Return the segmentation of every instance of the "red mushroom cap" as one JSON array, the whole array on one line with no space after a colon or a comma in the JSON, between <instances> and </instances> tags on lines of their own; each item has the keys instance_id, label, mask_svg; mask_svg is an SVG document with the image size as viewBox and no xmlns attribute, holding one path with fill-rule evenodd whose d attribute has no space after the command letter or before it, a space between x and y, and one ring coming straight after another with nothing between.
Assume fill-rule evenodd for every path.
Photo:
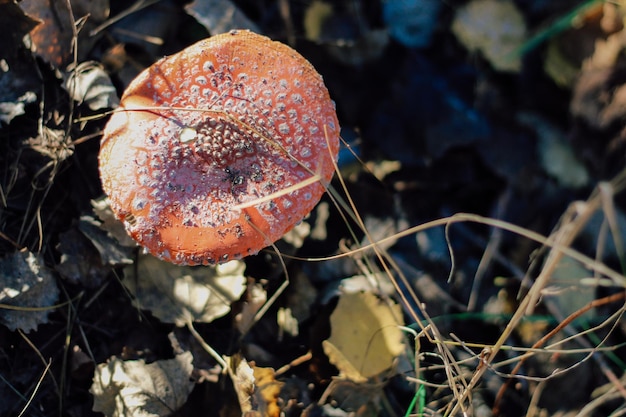
<instances>
[{"instance_id":1,"label":"red mushroom cap","mask_svg":"<svg viewBox=\"0 0 626 417\"><path fill-rule=\"evenodd\" d=\"M309 62L290 47L248 31L234 31L201 41L178 53L159 61L141 73L128 87L122 96L120 110L112 116L105 129L99 157L101 180L113 210L135 240L154 255L177 264L214 264L253 254L278 239L311 211L320 199L333 175L339 144L339 126L334 106L322 79Z\"/></svg>"}]
</instances>

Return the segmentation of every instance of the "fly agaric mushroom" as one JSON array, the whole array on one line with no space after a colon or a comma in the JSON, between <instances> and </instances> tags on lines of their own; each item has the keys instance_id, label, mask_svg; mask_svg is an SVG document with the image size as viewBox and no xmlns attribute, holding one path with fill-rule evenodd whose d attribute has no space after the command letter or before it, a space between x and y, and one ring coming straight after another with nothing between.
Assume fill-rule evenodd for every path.
<instances>
[{"instance_id":1,"label":"fly agaric mushroom","mask_svg":"<svg viewBox=\"0 0 626 417\"><path fill-rule=\"evenodd\" d=\"M219 263L253 254L277 240L308 214L318 202L332 177L339 147L339 126L334 105L321 77L309 62L288 46L248 31L233 31L203 40L174 55L162 59L142 72L125 90L120 105L105 127L99 156L100 172L103 188L110 200L111 208L133 238L151 253L172 263L190 265Z\"/></svg>"}]
</instances>

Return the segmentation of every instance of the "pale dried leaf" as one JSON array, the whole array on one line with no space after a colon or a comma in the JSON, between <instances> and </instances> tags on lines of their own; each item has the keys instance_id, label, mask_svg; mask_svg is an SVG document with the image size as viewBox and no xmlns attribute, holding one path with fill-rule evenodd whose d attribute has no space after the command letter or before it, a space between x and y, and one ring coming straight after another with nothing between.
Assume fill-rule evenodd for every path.
<instances>
[{"instance_id":1,"label":"pale dried leaf","mask_svg":"<svg viewBox=\"0 0 626 417\"><path fill-rule=\"evenodd\" d=\"M399 326L403 325L401 309L399 305L381 300L369 291L362 293L350 293L340 296L338 304L330 318L331 330L330 338L322 342L324 351L332 364L338 368L340 375L355 382L363 382L390 369L396 357L404 351L403 336Z\"/></svg>"},{"instance_id":2,"label":"pale dried leaf","mask_svg":"<svg viewBox=\"0 0 626 417\"><path fill-rule=\"evenodd\" d=\"M57 301L59 292L54 277L46 268L41 257L29 252L17 252L0 259L0 303L7 306L0 306L0 322L13 331L19 329L27 332L36 329L39 324L48 322L49 307Z\"/></svg>"},{"instance_id":3,"label":"pale dried leaf","mask_svg":"<svg viewBox=\"0 0 626 417\"><path fill-rule=\"evenodd\" d=\"M193 370L191 352L186 352L168 360L161 360L147 365L143 360L131 361L125 361L113 357L106 363L97 366L90 391L94 397L93 411L101 412L110 417L153 417L170 415L184 404L194 385L190 378Z\"/></svg>"},{"instance_id":4,"label":"pale dried leaf","mask_svg":"<svg viewBox=\"0 0 626 417\"><path fill-rule=\"evenodd\" d=\"M279 329L279 333L278 340L282 339L283 334L287 334L293 337L298 336L299 332L299 325L298 320L294 317L290 308L280 307L277 312L277 322Z\"/></svg>"},{"instance_id":5,"label":"pale dried leaf","mask_svg":"<svg viewBox=\"0 0 626 417\"><path fill-rule=\"evenodd\" d=\"M214 267L203 266L193 267L181 267L160 260L153 256L145 254L139 257L135 265L125 268L125 285L134 296L134 304L141 309L149 310L163 322L174 323L179 326L184 326L188 321L201 322L209 322L228 313L231 307L231 303L239 299L245 290L246 280L244 276L245 264L240 261L233 261Z\"/></svg>"},{"instance_id":6,"label":"pale dried leaf","mask_svg":"<svg viewBox=\"0 0 626 417\"><path fill-rule=\"evenodd\" d=\"M292 229L290 231L283 235L282 239L291 245L295 248L301 248L303 244L305 239L310 235L311 227L309 223L303 221L298 224Z\"/></svg>"},{"instance_id":7,"label":"pale dried leaf","mask_svg":"<svg viewBox=\"0 0 626 417\"><path fill-rule=\"evenodd\" d=\"M253 410L253 407L251 399L255 389L255 378L253 369L244 358L239 355L225 358L229 364L228 372L233 384L233 386L237 395L242 414L243 415Z\"/></svg>"},{"instance_id":8,"label":"pale dried leaf","mask_svg":"<svg viewBox=\"0 0 626 417\"><path fill-rule=\"evenodd\" d=\"M474 0L457 11L452 24L452 31L461 43L470 51L480 51L495 69L503 71L519 71L521 66L521 57L517 52L526 40L526 27L523 16L511 0Z\"/></svg>"}]
</instances>

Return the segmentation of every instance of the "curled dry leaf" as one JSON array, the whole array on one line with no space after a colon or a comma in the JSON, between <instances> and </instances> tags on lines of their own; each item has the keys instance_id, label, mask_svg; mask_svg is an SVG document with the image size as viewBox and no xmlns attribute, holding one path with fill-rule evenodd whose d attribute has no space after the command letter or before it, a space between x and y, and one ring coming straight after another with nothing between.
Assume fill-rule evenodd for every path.
<instances>
[{"instance_id":1,"label":"curled dry leaf","mask_svg":"<svg viewBox=\"0 0 626 417\"><path fill-rule=\"evenodd\" d=\"M161 360L147 365L143 360L131 361L123 361L113 356L107 363L97 365L90 391L94 397L93 410L104 414L109 417L158 417L170 415L181 407L185 402L194 385L190 378L193 370L191 353L186 352L168 360Z\"/></svg>"},{"instance_id":2,"label":"curled dry leaf","mask_svg":"<svg viewBox=\"0 0 626 417\"><path fill-rule=\"evenodd\" d=\"M253 404L252 397L255 390L255 378L253 369L244 358L238 354L234 356L225 358L229 365L227 370L233 384L233 387L237 395L242 414L245 415L253 410Z\"/></svg>"},{"instance_id":3,"label":"curled dry leaf","mask_svg":"<svg viewBox=\"0 0 626 417\"><path fill-rule=\"evenodd\" d=\"M229 364L228 373L233 384L233 387L237 395L242 415L253 416L279 417L281 411L277 401L283 383L278 381L274 378L274 370L270 368L261 368L247 362L244 358L237 354L237 355L225 358Z\"/></svg>"},{"instance_id":4,"label":"curled dry leaf","mask_svg":"<svg viewBox=\"0 0 626 417\"><path fill-rule=\"evenodd\" d=\"M246 280L244 276L245 264L240 261L234 261L214 267L181 267L160 260L150 255L140 255L135 265L125 268L126 277L124 284L134 296L134 304L141 309L149 310L163 322L174 323L179 326L183 326L190 321L207 323L228 313L231 307L231 303L239 299L245 290Z\"/></svg>"},{"instance_id":5,"label":"curled dry leaf","mask_svg":"<svg viewBox=\"0 0 626 417\"><path fill-rule=\"evenodd\" d=\"M46 268L41 257L29 252L17 252L0 259L0 304L5 305L0 307L0 322L13 331L19 329L28 332L37 328L39 324L46 323L52 305L57 301L59 292L54 277Z\"/></svg>"},{"instance_id":6,"label":"curled dry leaf","mask_svg":"<svg viewBox=\"0 0 626 417\"><path fill-rule=\"evenodd\" d=\"M99 156L100 172L104 191L109 196L112 209L134 239L154 255L173 263L192 265L221 263L256 253L288 232L317 204L333 174L339 146L339 126L334 106L322 79L309 62L288 46L248 31L234 31L204 40L176 54L159 61L139 75L126 90L121 100L121 109L112 116L105 129Z\"/></svg>"},{"instance_id":7,"label":"curled dry leaf","mask_svg":"<svg viewBox=\"0 0 626 417\"><path fill-rule=\"evenodd\" d=\"M401 309L398 304L384 302L370 292L344 294L340 296L338 304L330 318L331 330L330 338L322 342L323 348L331 363L339 369L340 375L354 382L363 382L390 369L396 357L400 355L404 349L402 331L398 328L403 324Z\"/></svg>"}]
</instances>

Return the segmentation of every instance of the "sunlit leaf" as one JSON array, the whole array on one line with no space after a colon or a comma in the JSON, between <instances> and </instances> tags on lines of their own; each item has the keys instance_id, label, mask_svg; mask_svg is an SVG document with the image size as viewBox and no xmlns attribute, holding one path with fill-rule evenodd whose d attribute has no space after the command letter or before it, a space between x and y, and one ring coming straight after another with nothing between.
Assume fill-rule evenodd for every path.
<instances>
[{"instance_id":1,"label":"sunlit leaf","mask_svg":"<svg viewBox=\"0 0 626 417\"><path fill-rule=\"evenodd\" d=\"M330 318L331 326L331 337L323 342L323 348L330 361L339 369L341 375L355 382L362 382L391 368L394 360L404 349L402 333L398 326L403 325L400 305L382 301L371 292L343 294L340 298L337 306Z\"/></svg>"},{"instance_id":2,"label":"sunlit leaf","mask_svg":"<svg viewBox=\"0 0 626 417\"><path fill-rule=\"evenodd\" d=\"M191 353L186 352L168 360L161 360L147 365L143 360L131 361L126 361L113 357L106 363L97 366L90 391L94 397L93 411L101 412L110 417L153 417L170 415L184 404L194 385L190 379L193 368Z\"/></svg>"},{"instance_id":3,"label":"sunlit leaf","mask_svg":"<svg viewBox=\"0 0 626 417\"><path fill-rule=\"evenodd\" d=\"M141 255L135 264L125 268L126 277L123 283L135 297L134 304L141 309L149 310L162 321L183 326L189 321L200 322L209 322L228 313L232 302L238 300L245 290L246 280L243 274L246 265L240 261L233 261L214 267L203 266L193 267L181 267L158 259L150 255Z\"/></svg>"}]
</instances>

